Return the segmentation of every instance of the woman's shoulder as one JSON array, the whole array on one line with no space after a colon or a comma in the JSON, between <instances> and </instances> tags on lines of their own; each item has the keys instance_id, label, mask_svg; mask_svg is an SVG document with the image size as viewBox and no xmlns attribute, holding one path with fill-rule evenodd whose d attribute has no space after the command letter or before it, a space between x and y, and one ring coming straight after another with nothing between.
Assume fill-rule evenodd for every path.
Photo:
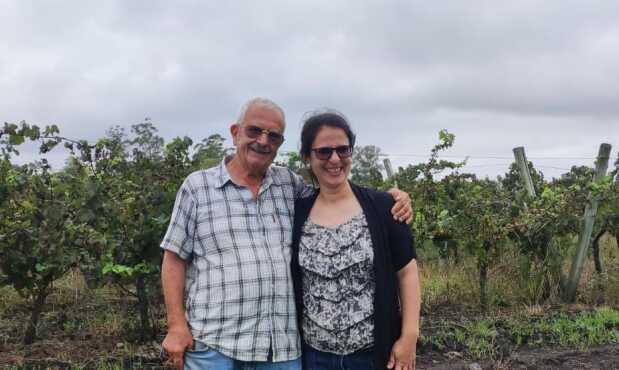
<instances>
[{"instance_id":1,"label":"woman's shoulder","mask_svg":"<svg viewBox=\"0 0 619 370\"><path fill-rule=\"evenodd\" d=\"M312 207L317 197L318 193L319 192L315 191L310 193L303 197L296 198L294 204L296 210L310 208Z\"/></svg>"},{"instance_id":2,"label":"woman's shoulder","mask_svg":"<svg viewBox=\"0 0 619 370\"><path fill-rule=\"evenodd\" d=\"M395 202L391 194L387 192L374 189L352 183L351 184L353 190L362 201L367 201L381 207L387 207L387 209L391 209L391 208Z\"/></svg>"}]
</instances>

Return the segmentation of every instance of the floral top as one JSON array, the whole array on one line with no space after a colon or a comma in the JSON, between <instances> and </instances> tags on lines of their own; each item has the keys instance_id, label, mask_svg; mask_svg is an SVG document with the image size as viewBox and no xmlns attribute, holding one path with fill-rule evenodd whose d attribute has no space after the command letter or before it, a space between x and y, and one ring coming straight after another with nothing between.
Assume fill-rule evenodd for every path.
<instances>
[{"instance_id":1,"label":"floral top","mask_svg":"<svg viewBox=\"0 0 619 370\"><path fill-rule=\"evenodd\" d=\"M374 278L372 242L365 215L361 212L348 221L333 228L317 225L307 218L300 241L299 259L302 275L304 309L302 315L302 324L305 342L317 350L338 354L348 354L373 346L375 276Z\"/></svg>"}]
</instances>

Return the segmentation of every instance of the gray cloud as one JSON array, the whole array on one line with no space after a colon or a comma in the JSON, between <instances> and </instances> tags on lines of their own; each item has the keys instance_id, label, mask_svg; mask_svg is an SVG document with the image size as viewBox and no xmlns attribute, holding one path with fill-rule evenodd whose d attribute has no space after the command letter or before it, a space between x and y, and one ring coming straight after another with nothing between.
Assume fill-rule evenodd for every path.
<instances>
[{"instance_id":1,"label":"gray cloud","mask_svg":"<svg viewBox=\"0 0 619 370\"><path fill-rule=\"evenodd\" d=\"M289 2L111 1L101 2L0 0L0 34L0 121L26 120L40 124L57 123L67 136L99 138L111 124L130 125L150 116L166 138L186 134L197 140L216 132L226 134L242 102L255 95L272 97L286 109L289 122L284 150L296 150L300 116L307 110L327 106L337 108L349 116L358 132L361 144L377 144L387 153L428 153L440 128L448 128L457 134L453 155L510 156L513 145L525 145L528 152L546 157L591 157L602 140L619 147L619 3L604 1L523 1L515 2L450 1L432 5L421 1L335 1ZM470 170L491 175L504 172L500 161L478 160ZM548 160L548 173L556 175L573 163L566 160ZM393 157L402 164L418 157Z\"/></svg>"}]
</instances>

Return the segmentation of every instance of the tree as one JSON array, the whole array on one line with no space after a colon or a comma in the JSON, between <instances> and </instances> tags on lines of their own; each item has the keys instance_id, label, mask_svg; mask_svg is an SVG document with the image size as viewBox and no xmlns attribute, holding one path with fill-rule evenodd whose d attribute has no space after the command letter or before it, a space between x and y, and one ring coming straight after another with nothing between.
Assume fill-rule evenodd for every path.
<instances>
[{"instance_id":1,"label":"tree","mask_svg":"<svg viewBox=\"0 0 619 370\"><path fill-rule=\"evenodd\" d=\"M439 142L432 148L428 161L414 165L410 165L405 168L399 168L394 177L401 189L409 193L414 202L415 210L414 220L412 225L418 245L422 246L427 242L433 243L443 257L446 257L449 249L453 250L457 260L457 247L455 239L453 218L460 204L460 193L457 189L468 186L470 180L476 178L472 175L461 175L456 171L464 165L466 161L454 162L439 159L440 153L452 147L456 136L445 130L441 130L438 135ZM435 181L435 175L444 174L446 170L453 170L451 174L446 175L441 181Z\"/></svg>"},{"instance_id":2,"label":"tree","mask_svg":"<svg viewBox=\"0 0 619 370\"><path fill-rule=\"evenodd\" d=\"M381 171L383 170L383 166L380 160L381 153L379 148L375 146L370 145L368 146L359 146L355 148L353 155L353 162L351 170L351 180L357 184L373 188L381 188L383 185L383 179Z\"/></svg>"},{"instance_id":3,"label":"tree","mask_svg":"<svg viewBox=\"0 0 619 370\"><path fill-rule=\"evenodd\" d=\"M26 345L32 343L36 337L36 329L43 306L52 289L52 282L62 276L79 262L81 249L104 243L102 236L83 221L86 217L83 209L75 206L83 201L79 195L84 193L84 183L81 179L65 173L52 174L46 161L20 168L8 166L6 159L1 166L0 181L4 185L0 216L0 268L1 272L0 285L11 285L24 297L30 301L31 316L26 328L23 340Z\"/></svg>"},{"instance_id":4,"label":"tree","mask_svg":"<svg viewBox=\"0 0 619 370\"><path fill-rule=\"evenodd\" d=\"M460 197L466 200L466 206L459 209L455 215L454 220L458 234L458 239L471 249L476 257L479 272L480 304L483 311L487 310L489 304L488 299L488 271L494 257L498 255L500 247L506 239L509 227L511 203L505 192L494 182L487 180L473 182L472 186L460 189Z\"/></svg>"},{"instance_id":5,"label":"tree","mask_svg":"<svg viewBox=\"0 0 619 370\"><path fill-rule=\"evenodd\" d=\"M309 167L305 165L299 153L295 152L287 152L276 159L274 163L276 165L286 167L302 177L307 183L315 183L316 181L312 177Z\"/></svg>"},{"instance_id":6,"label":"tree","mask_svg":"<svg viewBox=\"0 0 619 370\"><path fill-rule=\"evenodd\" d=\"M0 225L0 250L2 254L2 282L12 284L18 291L24 289L34 297L32 328L35 327L51 282L61 276L68 267L79 265L85 271L101 269L103 274L109 276L124 291L137 297L140 320L140 337L144 340L156 334L149 321L149 300L160 295L158 281L161 252L158 246L168 222L176 190L191 168L191 161L188 156L191 140L176 138L164 149L164 142L151 122L148 120L131 128L132 136L126 137L123 130L117 127L110 130L109 135L92 145L83 140L72 140L60 136L57 127L51 126L44 130L23 123L21 127L7 124L0 133L1 147L5 160L18 151L14 148L28 139L41 141L40 152L45 153L62 142L72 155L64 172L51 174L46 163L18 176L4 162L2 169L3 182L12 185L0 187L0 191L8 194L9 205L3 208L4 216ZM26 339L33 340L33 329L28 328ZM34 249L37 258L28 257ZM27 271L25 278L20 276L20 271ZM135 285L135 293L126 285Z\"/></svg>"},{"instance_id":7,"label":"tree","mask_svg":"<svg viewBox=\"0 0 619 370\"><path fill-rule=\"evenodd\" d=\"M156 135L154 128L136 124L131 131L134 136L125 140L110 138L104 139L98 143L108 155L100 158L95 165L98 182L105 195L105 211L101 216L100 227L108 237L110 242L107 250L103 257L103 273L112 277L118 287L137 298L140 321L139 335L141 340L152 339L158 330L151 322L150 306L153 299L160 296L159 283L161 252L159 245L168 223L176 191L182 180L191 170L192 162L189 157L189 152L192 142L189 138L176 138L163 148L163 139ZM135 286L135 293L129 286ZM128 143L123 146L117 143Z\"/></svg>"},{"instance_id":8,"label":"tree","mask_svg":"<svg viewBox=\"0 0 619 370\"><path fill-rule=\"evenodd\" d=\"M150 118L146 117L143 123L132 125L131 131L134 136L127 141L132 150L132 154L135 159L139 160L143 158L147 158L151 160L161 159L164 143L164 139L157 135L157 129L153 124Z\"/></svg>"},{"instance_id":9,"label":"tree","mask_svg":"<svg viewBox=\"0 0 619 370\"><path fill-rule=\"evenodd\" d=\"M581 211L577 184L567 187L556 184L543 184L541 188L541 192L539 196L528 201L526 205L519 201L514 201L512 219L509 229L509 236L519 249L520 254L526 257L527 265L529 269L528 274L531 278L533 297L533 302L538 304L547 300L553 292L558 293L563 281L562 269L570 243L571 237L577 232L579 221L578 215Z\"/></svg>"},{"instance_id":10,"label":"tree","mask_svg":"<svg viewBox=\"0 0 619 370\"><path fill-rule=\"evenodd\" d=\"M213 134L204 139L199 143L194 146L194 154L192 159L194 167L197 169L206 169L218 165L227 153L228 149L224 148L225 138L218 134Z\"/></svg>"},{"instance_id":11,"label":"tree","mask_svg":"<svg viewBox=\"0 0 619 370\"><path fill-rule=\"evenodd\" d=\"M10 156L19 154L16 148L27 139L40 142L39 153L45 153L64 141L66 147L73 151L74 146L80 149L84 158L91 155L91 148L84 143L61 137L57 125L47 126L42 130L37 126L22 122L18 125L6 123L0 131L0 147L3 157L0 167L0 204L0 284L13 286L19 293L30 301L31 317L25 330L24 343L30 343L35 340L38 321L46 299L52 290L52 282L65 274L67 270L78 264L84 250L96 248L106 242L104 237L89 225L90 210L83 206L89 195L88 182L76 172L51 173L51 168L45 160L20 167L11 165Z\"/></svg>"}]
</instances>

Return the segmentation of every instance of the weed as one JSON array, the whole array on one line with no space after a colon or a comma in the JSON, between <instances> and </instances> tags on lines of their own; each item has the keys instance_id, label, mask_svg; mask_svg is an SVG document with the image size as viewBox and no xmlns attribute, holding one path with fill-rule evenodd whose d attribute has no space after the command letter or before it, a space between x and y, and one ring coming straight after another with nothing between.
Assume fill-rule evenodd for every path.
<instances>
[{"instance_id":1,"label":"weed","mask_svg":"<svg viewBox=\"0 0 619 370\"><path fill-rule=\"evenodd\" d=\"M420 264L420 279L422 286L422 301L426 309L430 310L434 307L446 304L452 304L457 301L460 304L474 306L477 302L477 283L475 277L477 273L474 264L470 263L463 263L458 265L448 262L449 263L439 264L435 263L429 264L424 263Z\"/></svg>"},{"instance_id":2,"label":"weed","mask_svg":"<svg viewBox=\"0 0 619 370\"><path fill-rule=\"evenodd\" d=\"M619 343L619 312L608 308L601 308L596 311L590 312L583 312L571 317L563 312L551 318L545 318L529 321L512 321L509 330L514 342L518 345L526 344L533 345L558 345L566 347L573 347L583 349L591 346L612 343Z\"/></svg>"},{"instance_id":3,"label":"weed","mask_svg":"<svg viewBox=\"0 0 619 370\"><path fill-rule=\"evenodd\" d=\"M497 335L497 331L492 322L481 320L482 321L472 322L468 324L462 329L456 328L455 333L455 337L458 342L462 344L469 354L474 358L479 359L493 356L495 352L495 345L494 345Z\"/></svg>"},{"instance_id":4,"label":"weed","mask_svg":"<svg viewBox=\"0 0 619 370\"><path fill-rule=\"evenodd\" d=\"M585 348L593 345L605 343L615 343L619 342L619 312L606 309L601 309L596 312L581 314L573 320L566 317L562 317L551 323L550 328L551 331L557 339L558 344L562 346L572 346L580 348Z\"/></svg>"},{"instance_id":5,"label":"weed","mask_svg":"<svg viewBox=\"0 0 619 370\"><path fill-rule=\"evenodd\" d=\"M580 299L589 304L605 304L613 306L619 306L619 249L617 245L617 240L607 234L600 239L600 252L602 265L604 273L600 275L595 272L592 259L587 261L581 282L582 282L580 289L581 292Z\"/></svg>"}]
</instances>

